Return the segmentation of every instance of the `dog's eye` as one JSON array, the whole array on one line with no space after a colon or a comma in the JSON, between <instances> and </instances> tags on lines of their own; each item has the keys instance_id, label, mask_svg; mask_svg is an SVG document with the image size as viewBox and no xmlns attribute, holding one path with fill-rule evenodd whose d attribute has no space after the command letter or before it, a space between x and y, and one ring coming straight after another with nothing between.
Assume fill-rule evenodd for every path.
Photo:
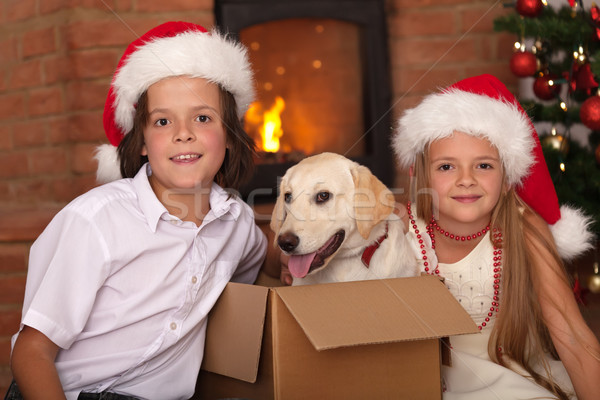
<instances>
[{"instance_id":1,"label":"dog's eye","mask_svg":"<svg viewBox=\"0 0 600 400\"><path fill-rule=\"evenodd\" d=\"M316 202L319 203L323 203L329 200L330 198L330 193L328 192L318 192L316 196Z\"/></svg>"},{"instance_id":2,"label":"dog's eye","mask_svg":"<svg viewBox=\"0 0 600 400\"><path fill-rule=\"evenodd\" d=\"M288 192L284 194L284 200L286 203L290 203L292 199L292 194L289 192Z\"/></svg>"}]
</instances>

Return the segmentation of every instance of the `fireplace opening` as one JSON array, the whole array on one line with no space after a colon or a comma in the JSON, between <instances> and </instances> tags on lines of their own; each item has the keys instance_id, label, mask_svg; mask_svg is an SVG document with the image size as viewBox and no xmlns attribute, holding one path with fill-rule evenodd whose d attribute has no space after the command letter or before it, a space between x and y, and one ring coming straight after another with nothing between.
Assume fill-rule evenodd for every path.
<instances>
[{"instance_id":1,"label":"fireplace opening","mask_svg":"<svg viewBox=\"0 0 600 400\"><path fill-rule=\"evenodd\" d=\"M332 152L344 155L368 167L388 186L393 182L393 159L390 144L390 93L385 20L382 0L362 0L358 1L334 0L306 1L246 0L216 0L215 7L217 25L224 31L237 36L249 49L250 60L254 69L257 98L244 117L245 130L255 139L258 151L255 174L251 182L242 188L242 196L250 203L272 202L276 197L278 180L288 168L306 157L324 152Z\"/></svg>"}]
</instances>

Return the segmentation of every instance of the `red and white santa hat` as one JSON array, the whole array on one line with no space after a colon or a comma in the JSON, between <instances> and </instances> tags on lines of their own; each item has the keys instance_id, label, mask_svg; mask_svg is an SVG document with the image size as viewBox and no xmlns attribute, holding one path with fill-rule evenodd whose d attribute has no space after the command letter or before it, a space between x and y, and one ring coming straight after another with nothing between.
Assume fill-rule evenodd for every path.
<instances>
[{"instance_id":1,"label":"red and white santa hat","mask_svg":"<svg viewBox=\"0 0 600 400\"><path fill-rule=\"evenodd\" d=\"M202 26L187 22L173 21L155 27L129 45L120 60L110 87L104 110L103 119L105 132L110 144L100 146L95 154L98 161L97 180L103 183L121 178L119 162L116 148L124 136L132 129L136 105L139 98L151 85L167 77L182 76L200 77L217 84L232 94L236 100L238 116L241 118L255 97L253 75L246 48L238 42L234 41L215 31L209 32Z\"/></svg>"},{"instance_id":2,"label":"red and white santa hat","mask_svg":"<svg viewBox=\"0 0 600 400\"><path fill-rule=\"evenodd\" d=\"M516 99L503 83L491 75L482 75L462 80L439 92L427 96L417 107L405 111L401 118L393 139L393 147L401 166L408 167L414 164L417 154L423 152L426 146L432 141L450 136L455 130L487 139L498 149L509 184L515 186L519 196L549 223L560 255L565 259L571 259L591 248L592 234L588 229L591 221L578 210L565 206L559 206L557 195L544 158L538 135L531 121Z\"/></svg>"}]
</instances>

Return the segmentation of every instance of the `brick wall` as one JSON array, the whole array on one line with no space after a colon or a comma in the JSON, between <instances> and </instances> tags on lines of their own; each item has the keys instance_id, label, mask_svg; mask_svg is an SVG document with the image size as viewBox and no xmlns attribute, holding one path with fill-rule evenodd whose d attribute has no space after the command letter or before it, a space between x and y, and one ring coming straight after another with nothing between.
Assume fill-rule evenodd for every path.
<instances>
[{"instance_id":1,"label":"brick wall","mask_svg":"<svg viewBox=\"0 0 600 400\"><path fill-rule=\"evenodd\" d=\"M112 73L124 48L135 36L166 20L188 20L208 27L213 25L213 1L205 0L0 0L0 377L0 395L4 392L11 378L9 367L10 337L18 327L27 265L28 247L59 208L75 197L94 186L95 163L92 158L94 147L104 141L101 114ZM428 91L467 76L484 72L493 73L510 85L517 82L507 69L513 37L492 32L492 18L507 11L495 0L388 0L386 4L388 16L389 42L395 116L405 107L413 105Z\"/></svg>"}]
</instances>

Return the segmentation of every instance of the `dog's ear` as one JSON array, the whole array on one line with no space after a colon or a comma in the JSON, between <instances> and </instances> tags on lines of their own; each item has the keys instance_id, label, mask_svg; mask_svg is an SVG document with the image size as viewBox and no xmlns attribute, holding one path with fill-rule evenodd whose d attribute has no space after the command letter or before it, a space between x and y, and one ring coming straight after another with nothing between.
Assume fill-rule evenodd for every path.
<instances>
[{"instance_id":1,"label":"dog's ear","mask_svg":"<svg viewBox=\"0 0 600 400\"><path fill-rule=\"evenodd\" d=\"M279 231L284 220L286 215L286 211L284 205L284 194L281 190L281 182L277 191L279 191L274 208L272 214L271 218L270 225L271 230L275 233L274 246L277 242L277 238L279 234Z\"/></svg>"},{"instance_id":2,"label":"dog's ear","mask_svg":"<svg viewBox=\"0 0 600 400\"><path fill-rule=\"evenodd\" d=\"M392 192L365 166L358 166L352 173L355 187L355 191L353 200L355 216L358 230L363 238L368 238L373 227L390 215L393 211L395 202Z\"/></svg>"}]
</instances>

